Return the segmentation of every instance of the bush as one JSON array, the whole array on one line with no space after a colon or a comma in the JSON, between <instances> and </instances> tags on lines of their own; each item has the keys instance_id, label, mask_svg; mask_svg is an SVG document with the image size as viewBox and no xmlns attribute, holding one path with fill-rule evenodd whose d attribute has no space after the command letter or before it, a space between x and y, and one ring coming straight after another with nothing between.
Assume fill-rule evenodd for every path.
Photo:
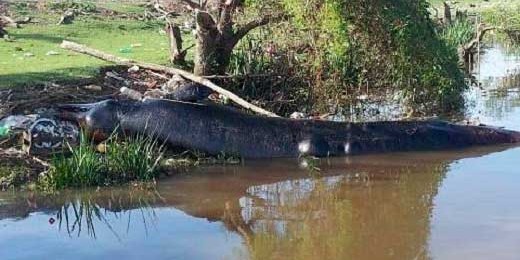
<instances>
[{"instance_id":1,"label":"bush","mask_svg":"<svg viewBox=\"0 0 520 260\"><path fill-rule=\"evenodd\" d=\"M264 72L269 72L281 60L287 60L284 77L289 78L299 86L300 92L295 88L274 86L262 88L271 92L271 98L275 99L277 95L307 98L296 105L302 106L312 104L312 110L329 112L333 104L347 104L361 94L383 94L392 91L402 97L401 103L411 105L422 111L437 110L447 110L460 107L462 103L462 93L466 88L463 72L459 69L456 48L441 37L428 12L429 4L424 0L378 0L374 1L356 0L349 1L325 0L312 0L303 2L295 0L282 0L279 8L284 9L291 17L289 23L274 24L257 34L257 45L262 45L264 52L255 56L262 60L262 68L267 68ZM250 5L262 12L266 5L277 4L270 1L250 1ZM276 53L274 58L264 51L268 45L275 45ZM248 46L242 42L239 48L246 50L245 54L239 51L239 55L247 55ZM253 81L256 89L266 80ZM290 90L289 95L278 91ZM307 95L294 95L301 92L308 93ZM234 68L234 72L243 70ZM267 96L263 92L258 96Z\"/></svg>"}]
</instances>

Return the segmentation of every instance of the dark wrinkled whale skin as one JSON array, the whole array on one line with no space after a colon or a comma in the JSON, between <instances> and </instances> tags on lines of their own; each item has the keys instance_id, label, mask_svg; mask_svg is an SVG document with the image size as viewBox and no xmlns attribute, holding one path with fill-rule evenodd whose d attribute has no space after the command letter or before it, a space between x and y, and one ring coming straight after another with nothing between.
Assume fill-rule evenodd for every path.
<instances>
[{"instance_id":1,"label":"dark wrinkled whale skin","mask_svg":"<svg viewBox=\"0 0 520 260\"><path fill-rule=\"evenodd\" d=\"M283 118L271 118L252 115L228 109L224 107L165 100L148 99L143 101L124 101L108 100L93 104L79 105L64 105L59 107L64 118L76 120L90 135L99 140L105 138L117 129L128 134L139 134L152 135L173 146L199 150L211 154L223 153L236 155L246 158L267 158L298 157L304 155L321 157L404 151L414 151L452 149L481 145L511 144L520 142L520 133L493 127L458 125L442 121L414 121L353 123L310 120L295 120Z\"/></svg>"}]
</instances>

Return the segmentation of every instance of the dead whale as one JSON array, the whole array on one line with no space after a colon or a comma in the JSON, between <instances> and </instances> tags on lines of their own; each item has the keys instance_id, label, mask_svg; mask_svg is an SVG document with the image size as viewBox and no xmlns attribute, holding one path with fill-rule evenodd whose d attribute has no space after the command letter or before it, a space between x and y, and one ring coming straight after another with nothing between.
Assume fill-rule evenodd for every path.
<instances>
[{"instance_id":1,"label":"dead whale","mask_svg":"<svg viewBox=\"0 0 520 260\"><path fill-rule=\"evenodd\" d=\"M147 99L143 101L117 100L107 100L90 104L72 104L59 106L60 117L75 121L95 140L102 141L116 130L128 134L143 134L155 137L173 146L199 150L211 154L218 154L222 153L240 156L244 158L275 158L309 156L321 157L404 151L415 151L453 149L482 145L510 144L520 142L520 132L485 126L459 125L439 120L419 121L392 121L357 123L262 117L228 109L221 106L155 99Z\"/></svg>"}]
</instances>

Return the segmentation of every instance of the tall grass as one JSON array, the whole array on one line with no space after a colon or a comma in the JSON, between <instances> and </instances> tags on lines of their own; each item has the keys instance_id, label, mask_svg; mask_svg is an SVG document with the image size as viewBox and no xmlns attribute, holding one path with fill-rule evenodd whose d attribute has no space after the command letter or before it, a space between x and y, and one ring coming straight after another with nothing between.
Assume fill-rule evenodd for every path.
<instances>
[{"instance_id":1,"label":"tall grass","mask_svg":"<svg viewBox=\"0 0 520 260\"><path fill-rule=\"evenodd\" d=\"M156 140L151 137L147 137L140 135L135 137L129 137L125 140L121 142L113 141L108 145L105 157L104 158L106 161L112 181L123 182L127 180L149 181L155 178L158 170L159 163L163 155L163 149Z\"/></svg>"},{"instance_id":2,"label":"tall grass","mask_svg":"<svg viewBox=\"0 0 520 260\"><path fill-rule=\"evenodd\" d=\"M140 136L121 138L112 137L105 144L107 148L104 154L98 153L92 144L88 141L86 137L82 136L80 143L77 147L69 147L69 155L62 154L55 157L52 161L50 170L43 176L39 179L39 186L42 190L49 191L58 190L66 188L79 188L95 186L101 186L113 184L120 184L133 181L150 181L157 177L159 170L159 163L163 155L163 147L153 138Z\"/></svg>"},{"instance_id":3,"label":"tall grass","mask_svg":"<svg viewBox=\"0 0 520 260\"><path fill-rule=\"evenodd\" d=\"M102 162L99 156L96 152L91 143L88 142L86 137L82 134L80 145L74 148L69 146L70 155L61 154L53 158L49 172L40 180L40 186L46 190L50 190L61 189L69 187L83 187L101 185L103 181L102 174L104 170Z\"/></svg>"},{"instance_id":4,"label":"tall grass","mask_svg":"<svg viewBox=\"0 0 520 260\"><path fill-rule=\"evenodd\" d=\"M440 33L441 37L447 42L449 46L456 48L469 42L474 38L476 33L475 26L467 19L457 19L455 22L442 29Z\"/></svg>"}]
</instances>

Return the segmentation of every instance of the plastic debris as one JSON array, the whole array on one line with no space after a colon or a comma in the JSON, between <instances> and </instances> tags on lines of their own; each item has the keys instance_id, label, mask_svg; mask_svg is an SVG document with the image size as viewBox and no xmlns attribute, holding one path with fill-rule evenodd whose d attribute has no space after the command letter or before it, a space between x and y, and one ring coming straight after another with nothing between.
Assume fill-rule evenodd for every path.
<instances>
[{"instance_id":1,"label":"plastic debris","mask_svg":"<svg viewBox=\"0 0 520 260\"><path fill-rule=\"evenodd\" d=\"M139 66L133 65L135 66L130 67L128 70L129 73L134 73L139 71L140 70Z\"/></svg>"},{"instance_id":2,"label":"plastic debris","mask_svg":"<svg viewBox=\"0 0 520 260\"><path fill-rule=\"evenodd\" d=\"M46 56L53 56L58 55L61 53L54 51L48 51L46 54Z\"/></svg>"},{"instance_id":3,"label":"plastic debris","mask_svg":"<svg viewBox=\"0 0 520 260\"><path fill-rule=\"evenodd\" d=\"M97 85L87 85L83 87L85 89L91 91L102 91L102 87Z\"/></svg>"},{"instance_id":4,"label":"plastic debris","mask_svg":"<svg viewBox=\"0 0 520 260\"><path fill-rule=\"evenodd\" d=\"M49 118L40 118L33 123L24 134L24 138L23 150L29 154L46 154L50 152L62 150L69 146L75 146L79 141L80 130L79 130L78 126L71 122L67 121L56 120Z\"/></svg>"},{"instance_id":5,"label":"plastic debris","mask_svg":"<svg viewBox=\"0 0 520 260\"><path fill-rule=\"evenodd\" d=\"M132 53L132 48L131 46L129 47L124 47L119 49L119 52L122 53Z\"/></svg>"},{"instance_id":6,"label":"plastic debris","mask_svg":"<svg viewBox=\"0 0 520 260\"><path fill-rule=\"evenodd\" d=\"M6 127L2 126L0 126L0 138L4 137L9 136L10 129Z\"/></svg>"},{"instance_id":7,"label":"plastic debris","mask_svg":"<svg viewBox=\"0 0 520 260\"><path fill-rule=\"evenodd\" d=\"M37 118L37 116L35 115L24 116L20 115L16 115L12 116L9 116L1 120L0 121L0 127L2 127L11 130L18 130L27 129L27 127L33 123Z\"/></svg>"}]
</instances>

